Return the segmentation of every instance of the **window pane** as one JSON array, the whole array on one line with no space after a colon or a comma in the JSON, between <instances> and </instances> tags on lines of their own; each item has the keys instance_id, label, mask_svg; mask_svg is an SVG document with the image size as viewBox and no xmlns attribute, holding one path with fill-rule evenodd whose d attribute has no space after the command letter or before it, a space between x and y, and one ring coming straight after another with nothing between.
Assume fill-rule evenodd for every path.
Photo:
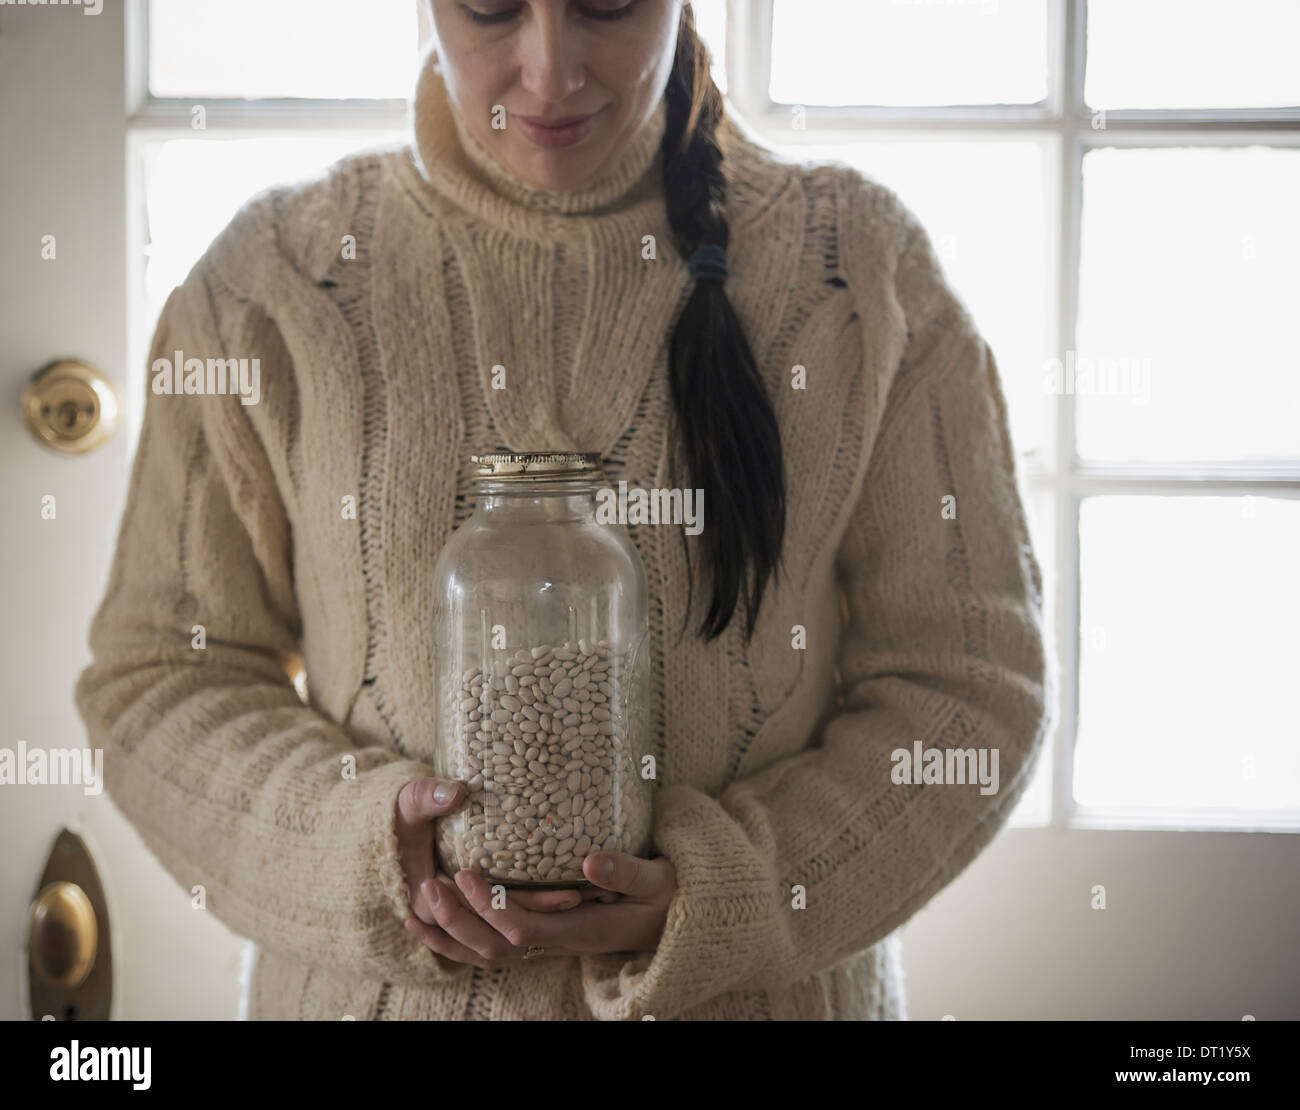
<instances>
[{"instance_id":1,"label":"window pane","mask_svg":"<svg viewBox=\"0 0 1300 1110\"><path fill-rule=\"evenodd\" d=\"M1044 388L1076 394L1079 454L1087 459L1154 461L1294 460L1300 457L1300 349L1294 341L1294 315L1300 300L1300 204L1300 151L1264 148L1220 149L1095 150L1084 157L1083 220L1077 352L1047 367Z\"/></svg>"},{"instance_id":2,"label":"window pane","mask_svg":"<svg viewBox=\"0 0 1300 1110\"><path fill-rule=\"evenodd\" d=\"M726 71L726 51L727 9L726 0L692 0L692 9L694 13L696 30L710 52L712 60L711 69L715 84L724 94L727 88Z\"/></svg>"},{"instance_id":3,"label":"window pane","mask_svg":"<svg viewBox=\"0 0 1300 1110\"><path fill-rule=\"evenodd\" d=\"M1044 447L1052 403L1041 387L1041 368L1054 348L1055 278L1050 261L1045 148L1034 142L942 142L920 140L901 142L777 145L782 154L803 160L841 160L896 191L924 224L949 279L994 351L1008 404L1016 450L1022 454Z\"/></svg>"},{"instance_id":4,"label":"window pane","mask_svg":"<svg viewBox=\"0 0 1300 1110\"><path fill-rule=\"evenodd\" d=\"M154 96L188 98L408 98L414 91L418 60L418 0L319 0L307 5L298 0L149 0L150 89Z\"/></svg>"},{"instance_id":5,"label":"window pane","mask_svg":"<svg viewBox=\"0 0 1300 1110\"><path fill-rule=\"evenodd\" d=\"M1046 0L964 0L941 4L923 0L774 0L770 95L775 102L785 104L918 106L1039 103L1047 96Z\"/></svg>"},{"instance_id":6,"label":"window pane","mask_svg":"<svg viewBox=\"0 0 1300 1110\"><path fill-rule=\"evenodd\" d=\"M1087 62L1084 97L1090 105L1112 109L1145 108L1189 109L1292 106L1300 103L1300 67L1296 60L1300 39L1300 4L1289 0L1087 0Z\"/></svg>"},{"instance_id":7,"label":"window pane","mask_svg":"<svg viewBox=\"0 0 1300 1110\"><path fill-rule=\"evenodd\" d=\"M1228 808L1257 811L1300 808L1300 732L1294 709L1295 676L1300 670L1300 582L1295 573L1295 552L1300 549L1300 501L1273 498L1115 497L1088 498L1081 506L1080 716L1075 763L1074 797L1089 807Z\"/></svg>"},{"instance_id":8,"label":"window pane","mask_svg":"<svg viewBox=\"0 0 1300 1110\"><path fill-rule=\"evenodd\" d=\"M149 241L146 280L147 319L137 322L143 330L150 331L169 292L184 279L190 268L245 201L264 188L309 177L351 151L395 137L388 134L344 135L333 133L327 136L273 137L244 140L173 140L150 143L144 149L146 200Z\"/></svg>"}]
</instances>

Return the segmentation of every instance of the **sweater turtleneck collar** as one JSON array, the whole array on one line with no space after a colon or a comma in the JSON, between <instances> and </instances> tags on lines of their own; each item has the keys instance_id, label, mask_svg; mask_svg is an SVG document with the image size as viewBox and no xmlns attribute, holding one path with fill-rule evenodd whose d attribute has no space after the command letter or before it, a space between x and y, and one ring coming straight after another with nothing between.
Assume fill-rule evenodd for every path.
<instances>
[{"instance_id":1,"label":"sweater turtleneck collar","mask_svg":"<svg viewBox=\"0 0 1300 1110\"><path fill-rule=\"evenodd\" d=\"M604 165L597 179L578 190L562 191L537 188L512 175L470 134L449 93L432 51L425 54L411 108L412 145L418 170L426 182L465 209L486 218L490 222L522 229L534 220L616 211L662 193L662 162L658 155L666 124L666 106L662 97L648 120L635 132L611 164Z\"/></svg>"}]
</instances>

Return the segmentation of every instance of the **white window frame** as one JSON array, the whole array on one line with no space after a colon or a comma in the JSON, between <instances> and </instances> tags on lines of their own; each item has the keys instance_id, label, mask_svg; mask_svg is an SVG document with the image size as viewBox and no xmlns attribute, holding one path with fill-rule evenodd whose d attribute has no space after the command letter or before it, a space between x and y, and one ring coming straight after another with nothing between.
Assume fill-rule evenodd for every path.
<instances>
[{"instance_id":1,"label":"white window frame","mask_svg":"<svg viewBox=\"0 0 1300 1110\"><path fill-rule=\"evenodd\" d=\"M1010 137L1042 143L1053 155L1048 213L1056 228L1050 254L1057 303L1051 330L1058 359L1076 346L1083 154L1104 147L1226 146L1300 147L1300 108L1193 110L1106 110L1104 129L1093 129L1094 110L1085 103L1086 0L1047 0L1048 94L1040 104L949 107L804 106L806 128L790 128L791 106L773 102L769 94L774 0L727 0L727 100L758 136L775 144L845 142L915 137L994 141ZM1084 497L1109 494L1184 496L1224 494L1300 498L1300 460L1281 466L1222 463L1126 466L1083 465L1076 455L1074 397L1066 392L1053 399L1055 412L1044 448L1023 457L1029 495L1051 495L1054 508L1055 629L1060 682L1057 732L1051 740L1053 768L1049 827L1056 829L1172 829L1218 831L1300 831L1300 816L1294 812L1087 810L1072 799L1073 759L1079 705L1079 506ZM156 138L231 138L319 132L401 132L407 125L408 103L390 100L190 100L155 98L148 91L148 0L127 0L128 243L138 249L144 242L140 144ZM133 263L128 278L132 318L139 321L143 308L143 266ZM190 129L191 111L197 102L205 106L207 127L202 133ZM131 365L143 365L142 338L135 337ZM429 31L420 0L410 0L420 8L421 42Z\"/></svg>"},{"instance_id":2,"label":"white window frame","mask_svg":"<svg viewBox=\"0 0 1300 1110\"><path fill-rule=\"evenodd\" d=\"M1104 147L1247 146L1300 147L1300 108L1194 110L1106 110L1104 129L1093 129L1094 110L1085 103L1086 0L1047 0L1048 94L1040 104L950 107L804 106L805 127L795 132L790 126L791 105L774 103L769 94L774 0L728 0L728 98L760 137L784 144L867 141L921 134L930 139L959 137L967 141L1019 138L1047 142L1057 153L1049 215L1057 223L1052 257L1057 296L1054 345L1058 359L1076 346L1083 154ZM1079 506L1084 497L1109 494L1184 496L1223 494L1300 498L1300 459L1286 466L1221 463L1125 466L1083 465L1076 454L1074 396L1064 393L1054 398L1055 415L1046 449L1023 456L1029 494L1050 494L1055 510L1055 626L1060 685L1057 729L1052 741L1053 777L1050 828L1300 831L1300 816L1293 811L1259 812L1160 810L1091 811L1073 801L1073 758L1079 707Z\"/></svg>"}]
</instances>

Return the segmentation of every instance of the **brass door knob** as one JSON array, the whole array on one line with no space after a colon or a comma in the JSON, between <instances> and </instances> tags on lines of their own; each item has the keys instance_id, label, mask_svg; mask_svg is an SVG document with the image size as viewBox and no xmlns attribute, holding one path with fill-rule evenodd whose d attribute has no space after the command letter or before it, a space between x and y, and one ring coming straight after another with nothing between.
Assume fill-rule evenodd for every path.
<instances>
[{"instance_id":1,"label":"brass door knob","mask_svg":"<svg viewBox=\"0 0 1300 1110\"><path fill-rule=\"evenodd\" d=\"M27 941L28 1001L32 1020L106 1021L111 1017L112 989L112 930L105 892L84 840L66 828L58 832L39 880L31 889L36 892L31 904Z\"/></svg>"},{"instance_id":2,"label":"brass door knob","mask_svg":"<svg viewBox=\"0 0 1300 1110\"><path fill-rule=\"evenodd\" d=\"M67 881L56 881L43 887L32 904L29 921L29 947L31 968L45 985L68 991L80 985L86 978L94 964L98 946L99 933L97 919L90 899L79 885Z\"/></svg>"},{"instance_id":3,"label":"brass door knob","mask_svg":"<svg viewBox=\"0 0 1300 1110\"><path fill-rule=\"evenodd\" d=\"M79 454L93 450L111 438L119 423L120 403L116 386L96 368L79 360L59 360L49 364L36 374L23 393L23 410L25 422L34 435L44 444L62 453Z\"/></svg>"}]
</instances>

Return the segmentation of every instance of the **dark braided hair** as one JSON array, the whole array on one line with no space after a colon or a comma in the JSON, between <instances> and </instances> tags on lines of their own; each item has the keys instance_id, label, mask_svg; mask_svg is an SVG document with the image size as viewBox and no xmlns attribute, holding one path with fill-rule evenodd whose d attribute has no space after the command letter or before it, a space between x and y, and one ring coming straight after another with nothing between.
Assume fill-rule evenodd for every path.
<instances>
[{"instance_id":1,"label":"dark braided hair","mask_svg":"<svg viewBox=\"0 0 1300 1110\"><path fill-rule=\"evenodd\" d=\"M760 604L770 577L777 572L785 529L786 506L782 450L776 416L739 320L716 272L697 279L690 297L674 327L669 348L669 370L678 438L691 478L689 488L702 488L707 522L700 535L705 558L712 572L713 598L699 634L710 642L727 628L743 591L747 613L746 641L751 641ZM711 78L709 52L696 33L691 5L683 1L674 65L666 89L666 128L661 149L668 218L680 255L686 260L701 247L727 248L730 233L725 213L726 187L717 132L725 114L722 96ZM689 546L683 533L688 572L688 615L693 591ZM673 486L681 487L673 459Z\"/></svg>"}]
</instances>

